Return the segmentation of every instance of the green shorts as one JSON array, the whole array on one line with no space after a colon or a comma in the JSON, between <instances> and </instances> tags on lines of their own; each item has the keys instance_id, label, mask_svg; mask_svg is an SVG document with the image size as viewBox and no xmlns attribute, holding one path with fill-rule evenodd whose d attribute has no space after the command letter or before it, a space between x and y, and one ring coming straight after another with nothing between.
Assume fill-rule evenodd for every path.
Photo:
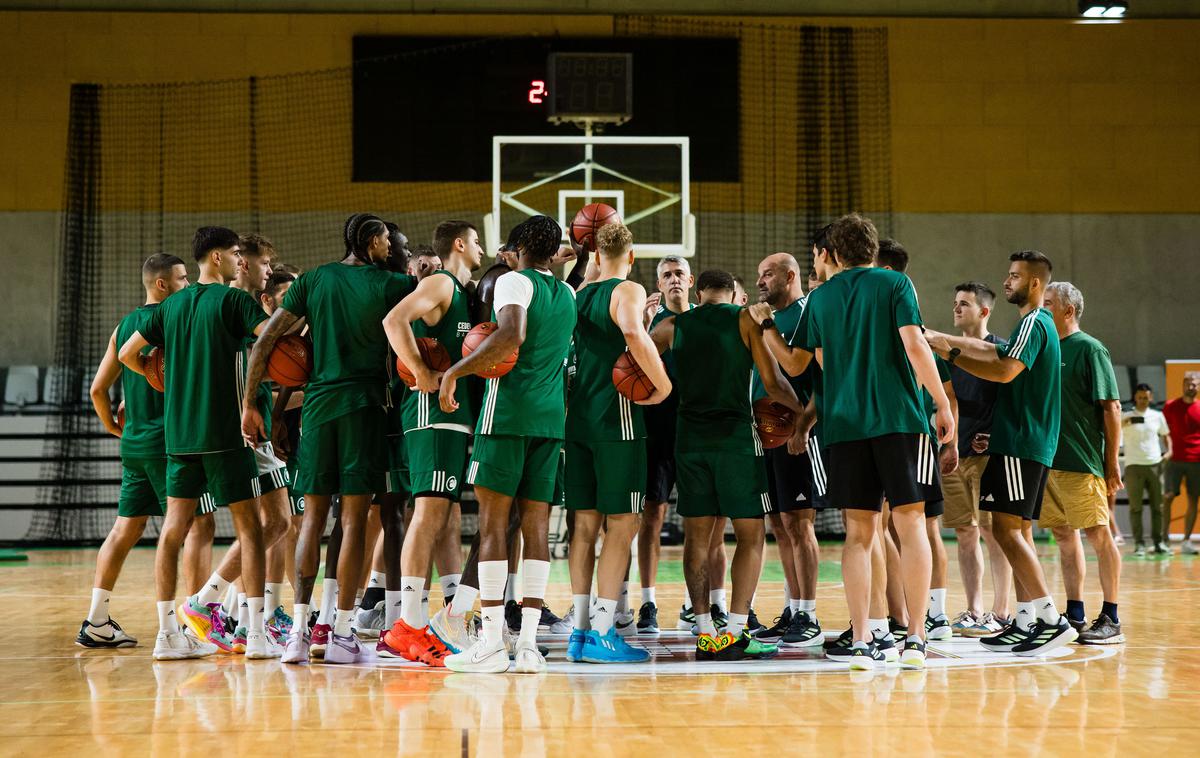
<instances>
[{"instance_id":1,"label":"green shorts","mask_svg":"<svg viewBox=\"0 0 1200 758\"><path fill-rule=\"evenodd\" d=\"M408 459L408 451L404 434L387 435L388 459L388 466L385 477L385 491L390 494L397 494L406 497L411 493L411 483Z\"/></svg>"},{"instance_id":2,"label":"green shorts","mask_svg":"<svg viewBox=\"0 0 1200 758\"><path fill-rule=\"evenodd\" d=\"M536 502L551 503L554 499L562 449L562 441L557 439L503 435L476 435L467 477L468 483L489 489L508 496Z\"/></svg>"},{"instance_id":3,"label":"green shorts","mask_svg":"<svg viewBox=\"0 0 1200 758\"><path fill-rule=\"evenodd\" d=\"M404 445L407 453L410 490L414 497L433 497L446 498L453 502L458 502L466 467L469 434L449 429L426 428L409 431L404 436Z\"/></svg>"},{"instance_id":4,"label":"green shorts","mask_svg":"<svg viewBox=\"0 0 1200 758\"><path fill-rule=\"evenodd\" d=\"M560 451L559 459L555 481L555 485L550 503L551 506L565 506L565 486L566 474L565 451Z\"/></svg>"},{"instance_id":5,"label":"green shorts","mask_svg":"<svg viewBox=\"0 0 1200 758\"><path fill-rule=\"evenodd\" d=\"M370 495L384 490L387 465L386 438L385 433L386 417L381 408L369 407L351 412L317 425L307 425L302 428L299 446L299 473L296 488L306 495Z\"/></svg>"},{"instance_id":6,"label":"green shorts","mask_svg":"<svg viewBox=\"0 0 1200 758\"><path fill-rule=\"evenodd\" d=\"M166 501L167 461L165 457L159 458L122 458L122 478L118 506L118 516L128 518L146 516L161 516L165 514Z\"/></svg>"},{"instance_id":7,"label":"green shorts","mask_svg":"<svg viewBox=\"0 0 1200 758\"><path fill-rule=\"evenodd\" d=\"M195 517L214 514L217 509L216 503L211 494L205 492L200 498L197 506L194 512Z\"/></svg>"},{"instance_id":8,"label":"green shorts","mask_svg":"<svg viewBox=\"0 0 1200 758\"><path fill-rule=\"evenodd\" d=\"M298 474L298 455L292 454L288 459L286 465L288 477L288 494L291 507L291 512L293 516L303 515L304 511L304 493L300 491L296 488L296 482Z\"/></svg>"},{"instance_id":9,"label":"green shorts","mask_svg":"<svg viewBox=\"0 0 1200 758\"><path fill-rule=\"evenodd\" d=\"M641 512L644 503L647 465L645 439L626 441L601 441L581 442L567 441L564 445L566 463L565 490L566 507L570 510L596 510L607 515Z\"/></svg>"},{"instance_id":10,"label":"green shorts","mask_svg":"<svg viewBox=\"0 0 1200 758\"><path fill-rule=\"evenodd\" d=\"M168 455L167 476L167 496L177 498L198 499L206 492L210 493L216 503L223 505L252 499L260 494L254 455L251 448L244 447L219 452L187 455Z\"/></svg>"},{"instance_id":11,"label":"green shorts","mask_svg":"<svg viewBox=\"0 0 1200 758\"><path fill-rule=\"evenodd\" d=\"M724 451L676 452L678 500L677 509L681 517L723 516L729 518L760 518L770 511L771 507L766 470L765 458L751 453Z\"/></svg>"}]
</instances>

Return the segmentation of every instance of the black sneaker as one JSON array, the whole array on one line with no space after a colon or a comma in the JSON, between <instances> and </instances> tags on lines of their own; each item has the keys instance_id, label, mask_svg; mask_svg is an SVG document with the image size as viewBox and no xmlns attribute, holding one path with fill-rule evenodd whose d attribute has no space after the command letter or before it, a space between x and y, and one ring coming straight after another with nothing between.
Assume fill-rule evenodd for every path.
<instances>
[{"instance_id":1,"label":"black sneaker","mask_svg":"<svg viewBox=\"0 0 1200 758\"><path fill-rule=\"evenodd\" d=\"M882 655L882 659L887 663L894 663L898 661L900 657L900 652L896 645L893 635L889 633L883 636L873 635L872 642L872 648L876 650Z\"/></svg>"},{"instance_id":2,"label":"black sneaker","mask_svg":"<svg viewBox=\"0 0 1200 758\"><path fill-rule=\"evenodd\" d=\"M904 638L908 636L908 629L906 625L901 625L894 617L888 616L888 622L889 630L895 638Z\"/></svg>"},{"instance_id":3,"label":"black sneaker","mask_svg":"<svg viewBox=\"0 0 1200 758\"><path fill-rule=\"evenodd\" d=\"M780 616L776 618L774 623L770 628L765 627L755 634L756 638L763 641L775 643L780 641L789 628L793 618L790 607L785 607Z\"/></svg>"},{"instance_id":4,"label":"black sneaker","mask_svg":"<svg viewBox=\"0 0 1200 758\"><path fill-rule=\"evenodd\" d=\"M137 645L137 640L123 631L120 625L114 620L110 618L107 622L97 625L92 623L85 619L82 623L80 630L75 641L77 645L87 648L112 648L133 647Z\"/></svg>"},{"instance_id":5,"label":"black sneaker","mask_svg":"<svg viewBox=\"0 0 1200 758\"><path fill-rule=\"evenodd\" d=\"M691 606L683 605L678 616L678 620L676 629L680 631L689 631L694 634L698 634L696 623L695 614Z\"/></svg>"},{"instance_id":6,"label":"black sneaker","mask_svg":"<svg viewBox=\"0 0 1200 758\"><path fill-rule=\"evenodd\" d=\"M521 606L514 600L510 600L505 603L504 615L506 624L511 632L516 633L520 631L522 623L521 612Z\"/></svg>"},{"instance_id":7,"label":"black sneaker","mask_svg":"<svg viewBox=\"0 0 1200 758\"><path fill-rule=\"evenodd\" d=\"M857 643L851 648L850 655L845 659L849 664L850 670L869 671L886 662L884 655L874 644L869 645L862 643Z\"/></svg>"},{"instance_id":8,"label":"black sneaker","mask_svg":"<svg viewBox=\"0 0 1200 758\"><path fill-rule=\"evenodd\" d=\"M852 627L847 629L835 639L831 640L827 639L823 642L823 646L827 651L833 649L845 649L847 657L853 642L853 632Z\"/></svg>"},{"instance_id":9,"label":"black sneaker","mask_svg":"<svg viewBox=\"0 0 1200 758\"><path fill-rule=\"evenodd\" d=\"M913 669L924 669L926 661L926 646L924 642L910 638L904 642L903 649L899 658L899 662L903 667Z\"/></svg>"},{"instance_id":10,"label":"black sneaker","mask_svg":"<svg viewBox=\"0 0 1200 758\"><path fill-rule=\"evenodd\" d=\"M652 635L659 634L660 630L658 625L656 604L652 602L647 602L642 604L639 610L637 624L637 630L638 634Z\"/></svg>"},{"instance_id":11,"label":"black sneaker","mask_svg":"<svg viewBox=\"0 0 1200 758\"><path fill-rule=\"evenodd\" d=\"M1077 639L1078 634L1065 616L1060 616L1056 624L1048 624L1040 620L1036 622L1024 641L1014 646L1011 651L1016 655L1023 656L1033 656L1045 654L1065 645Z\"/></svg>"},{"instance_id":12,"label":"black sneaker","mask_svg":"<svg viewBox=\"0 0 1200 758\"><path fill-rule=\"evenodd\" d=\"M926 638L930 640L947 640L952 638L953 634L949 620L945 615L934 618L927 615L925 621Z\"/></svg>"},{"instance_id":13,"label":"black sneaker","mask_svg":"<svg viewBox=\"0 0 1200 758\"><path fill-rule=\"evenodd\" d=\"M778 653L777 646L759 641L750 636L744 629L740 636L734 641L719 647L715 656L716 660L725 661L762 660L775 657ZM719 645L723 640L718 638Z\"/></svg>"},{"instance_id":14,"label":"black sneaker","mask_svg":"<svg viewBox=\"0 0 1200 758\"><path fill-rule=\"evenodd\" d=\"M710 613L712 620L714 626L718 632L724 630L728 622L727 614L721 611L719 606L715 604L710 605Z\"/></svg>"},{"instance_id":15,"label":"black sneaker","mask_svg":"<svg viewBox=\"0 0 1200 758\"><path fill-rule=\"evenodd\" d=\"M804 647L819 645L823 643L824 639L823 633L816 619L806 612L802 611L797 613L791 618L791 622L781 639L782 644L791 646Z\"/></svg>"},{"instance_id":16,"label":"black sneaker","mask_svg":"<svg viewBox=\"0 0 1200 758\"><path fill-rule=\"evenodd\" d=\"M1022 630L1013 622L1011 622L996 634L991 636L980 638L980 644L991 651L1006 652L1012 651L1015 646L1025 641L1030 636L1031 631Z\"/></svg>"},{"instance_id":17,"label":"black sneaker","mask_svg":"<svg viewBox=\"0 0 1200 758\"><path fill-rule=\"evenodd\" d=\"M538 627L539 631L548 632L553 625L561 621L561 618L556 615L549 609L547 605L543 602L541 609L541 614ZM506 614L507 616L507 607Z\"/></svg>"},{"instance_id":18,"label":"black sneaker","mask_svg":"<svg viewBox=\"0 0 1200 758\"><path fill-rule=\"evenodd\" d=\"M1082 634L1087 628L1086 620L1083 619L1077 620L1067 617L1068 622L1075 630L1077 634Z\"/></svg>"},{"instance_id":19,"label":"black sneaker","mask_svg":"<svg viewBox=\"0 0 1200 758\"><path fill-rule=\"evenodd\" d=\"M745 628L754 637L758 631L765 629L765 627L759 620L753 608L751 607L748 612L748 616Z\"/></svg>"},{"instance_id":20,"label":"black sneaker","mask_svg":"<svg viewBox=\"0 0 1200 758\"><path fill-rule=\"evenodd\" d=\"M1081 632L1077 640L1080 644L1118 644L1126 641L1125 637L1121 630L1121 624L1113 621L1103 612L1093 623L1091 627Z\"/></svg>"}]
</instances>

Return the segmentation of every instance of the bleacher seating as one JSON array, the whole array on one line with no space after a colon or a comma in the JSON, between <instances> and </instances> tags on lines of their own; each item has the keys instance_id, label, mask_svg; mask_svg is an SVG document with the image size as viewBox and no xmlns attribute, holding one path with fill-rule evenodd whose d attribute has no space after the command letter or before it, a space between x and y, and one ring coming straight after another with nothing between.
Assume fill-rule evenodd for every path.
<instances>
[{"instance_id":1,"label":"bleacher seating","mask_svg":"<svg viewBox=\"0 0 1200 758\"><path fill-rule=\"evenodd\" d=\"M41 400L41 388L39 370L37 366L21 365L10 367L7 372L7 378L4 391L4 402L6 409L18 409L39 404Z\"/></svg>"}]
</instances>

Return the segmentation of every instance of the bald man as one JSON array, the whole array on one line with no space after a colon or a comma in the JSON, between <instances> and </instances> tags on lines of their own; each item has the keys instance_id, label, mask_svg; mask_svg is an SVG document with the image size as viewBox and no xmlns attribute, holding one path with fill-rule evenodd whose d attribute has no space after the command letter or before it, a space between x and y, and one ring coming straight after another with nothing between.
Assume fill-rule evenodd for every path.
<instances>
[{"instance_id":1,"label":"bald man","mask_svg":"<svg viewBox=\"0 0 1200 758\"><path fill-rule=\"evenodd\" d=\"M818 547L814 526L815 506L824 488L814 488L814 476L806 444L810 424L803 419L786 445L766 450L768 478L771 497L770 519L778 547L785 579L786 605L773 626L760 631L757 636L765 641L797 646L820 645L823 637L815 612ZM801 320L805 304L800 266L790 253L776 253L766 257L759 265L757 283L759 303L771 307L771 318L783 339L790 345ZM810 371L806 370L788 378L801 403L807 405L812 392ZM756 370L753 375L751 397L754 402L768 395Z\"/></svg>"}]
</instances>

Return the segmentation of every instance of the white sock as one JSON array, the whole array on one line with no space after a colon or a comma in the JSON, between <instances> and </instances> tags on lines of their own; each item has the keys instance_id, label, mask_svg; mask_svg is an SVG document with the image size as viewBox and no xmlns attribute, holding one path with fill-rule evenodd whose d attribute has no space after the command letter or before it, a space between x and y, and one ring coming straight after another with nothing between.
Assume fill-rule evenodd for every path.
<instances>
[{"instance_id":1,"label":"white sock","mask_svg":"<svg viewBox=\"0 0 1200 758\"><path fill-rule=\"evenodd\" d=\"M728 615L728 611L726 597L726 591L723 587L722 589L710 590L709 597L709 605L716 605L721 612Z\"/></svg>"},{"instance_id":2,"label":"white sock","mask_svg":"<svg viewBox=\"0 0 1200 758\"><path fill-rule=\"evenodd\" d=\"M656 588L652 586L650 587L643 587L641 590L642 602L647 603L656 604Z\"/></svg>"},{"instance_id":3,"label":"white sock","mask_svg":"<svg viewBox=\"0 0 1200 758\"><path fill-rule=\"evenodd\" d=\"M386 573L372 570L370 573L370 578L368 584L368 589L386 589Z\"/></svg>"},{"instance_id":4,"label":"white sock","mask_svg":"<svg viewBox=\"0 0 1200 758\"><path fill-rule=\"evenodd\" d=\"M815 614L816 601L815 599L807 600L802 599L798 601L798 611L806 612L810 614L810 616Z\"/></svg>"},{"instance_id":5,"label":"white sock","mask_svg":"<svg viewBox=\"0 0 1200 758\"><path fill-rule=\"evenodd\" d=\"M573 601L574 619L574 629L584 631L591 629L590 614L590 595L586 594L578 594L572 596Z\"/></svg>"},{"instance_id":6,"label":"white sock","mask_svg":"<svg viewBox=\"0 0 1200 758\"><path fill-rule=\"evenodd\" d=\"M160 631L165 631L169 633L176 633L180 631L176 614L174 600L156 602Z\"/></svg>"},{"instance_id":7,"label":"white sock","mask_svg":"<svg viewBox=\"0 0 1200 758\"><path fill-rule=\"evenodd\" d=\"M868 627L873 637L885 637L890 633L888 619L884 618L882 619L868 619Z\"/></svg>"},{"instance_id":8,"label":"white sock","mask_svg":"<svg viewBox=\"0 0 1200 758\"><path fill-rule=\"evenodd\" d=\"M1053 599L1049 596L1035 599L1032 602L1038 620L1051 625L1057 625L1061 615L1055 606Z\"/></svg>"},{"instance_id":9,"label":"white sock","mask_svg":"<svg viewBox=\"0 0 1200 758\"><path fill-rule=\"evenodd\" d=\"M331 626L333 624L336 606L336 600L338 592L338 582L336 578L334 579L324 579L322 587L322 594L320 610L317 623Z\"/></svg>"},{"instance_id":10,"label":"white sock","mask_svg":"<svg viewBox=\"0 0 1200 758\"><path fill-rule=\"evenodd\" d=\"M352 623L354 615L353 607L345 610L341 609L337 609L335 615L335 620L333 632L335 636L348 637L352 632Z\"/></svg>"},{"instance_id":11,"label":"white sock","mask_svg":"<svg viewBox=\"0 0 1200 758\"><path fill-rule=\"evenodd\" d=\"M399 591L385 590L385 608L384 606L386 628L391 628L400 617L403 593Z\"/></svg>"},{"instance_id":12,"label":"white sock","mask_svg":"<svg viewBox=\"0 0 1200 758\"><path fill-rule=\"evenodd\" d=\"M726 632L730 633L736 638L740 636L748 620L748 614L743 614L729 613L727 619Z\"/></svg>"},{"instance_id":13,"label":"white sock","mask_svg":"<svg viewBox=\"0 0 1200 758\"><path fill-rule=\"evenodd\" d=\"M421 629L421 597L425 581L424 577L402 576L401 605L401 613L400 618L409 626L415 629Z\"/></svg>"},{"instance_id":14,"label":"white sock","mask_svg":"<svg viewBox=\"0 0 1200 758\"><path fill-rule=\"evenodd\" d=\"M1035 617L1033 602L1017 602L1017 613L1015 617L1015 623L1018 629L1023 631L1027 631L1032 627Z\"/></svg>"},{"instance_id":15,"label":"white sock","mask_svg":"<svg viewBox=\"0 0 1200 758\"><path fill-rule=\"evenodd\" d=\"M105 590L98 588L93 588L92 592L91 605L87 618L88 622L94 625L98 626L106 624L109 619L109 603L111 591Z\"/></svg>"},{"instance_id":16,"label":"white sock","mask_svg":"<svg viewBox=\"0 0 1200 758\"><path fill-rule=\"evenodd\" d=\"M266 583L264 590L264 617L269 618L273 616L277 608L282 607L283 583Z\"/></svg>"},{"instance_id":17,"label":"white sock","mask_svg":"<svg viewBox=\"0 0 1200 758\"><path fill-rule=\"evenodd\" d=\"M525 559L522 564L524 577L523 584L523 594L524 598L539 599L544 599L550 571L550 565L548 561Z\"/></svg>"},{"instance_id":18,"label":"white sock","mask_svg":"<svg viewBox=\"0 0 1200 758\"><path fill-rule=\"evenodd\" d=\"M510 573L507 576L507 582L506 584L503 598L505 602L516 601L516 591L518 574Z\"/></svg>"},{"instance_id":19,"label":"white sock","mask_svg":"<svg viewBox=\"0 0 1200 758\"><path fill-rule=\"evenodd\" d=\"M208 580L197 594L197 598L201 604L215 603L219 602L229 586L229 582L220 577L220 575L215 572Z\"/></svg>"},{"instance_id":20,"label":"white sock","mask_svg":"<svg viewBox=\"0 0 1200 758\"><path fill-rule=\"evenodd\" d=\"M428 625L429 613L428 614L430 590L426 589L422 591L421 610L421 617L422 627Z\"/></svg>"},{"instance_id":21,"label":"white sock","mask_svg":"<svg viewBox=\"0 0 1200 758\"><path fill-rule=\"evenodd\" d=\"M617 606L617 611L624 614L629 612L629 581L624 581L621 586L621 590Z\"/></svg>"},{"instance_id":22,"label":"white sock","mask_svg":"<svg viewBox=\"0 0 1200 758\"><path fill-rule=\"evenodd\" d=\"M517 644L520 645L531 645L536 644L537 632L541 614L541 608L523 607L521 610L521 627Z\"/></svg>"},{"instance_id":23,"label":"white sock","mask_svg":"<svg viewBox=\"0 0 1200 758\"><path fill-rule=\"evenodd\" d=\"M716 630L713 624L711 614L709 613L698 613L694 615L699 634L707 634L711 636L715 636Z\"/></svg>"},{"instance_id":24,"label":"white sock","mask_svg":"<svg viewBox=\"0 0 1200 758\"><path fill-rule=\"evenodd\" d=\"M609 632L613 626L614 622L614 616L617 609L617 601L612 599L598 598L595 608L595 613L591 621L592 628L602 637Z\"/></svg>"},{"instance_id":25,"label":"white sock","mask_svg":"<svg viewBox=\"0 0 1200 758\"><path fill-rule=\"evenodd\" d=\"M930 618L936 619L946 616L945 612L946 588L931 588L929 592L929 607L928 614Z\"/></svg>"},{"instance_id":26,"label":"white sock","mask_svg":"<svg viewBox=\"0 0 1200 758\"><path fill-rule=\"evenodd\" d=\"M249 606L245 593L239 593L238 598L238 604L237 627L249 631Z\"/></svg>"},{"instance_id":27,"label":"white sock","mask_svg":"<svg viewBox=\"0 0 1200 758\"><path fill-rule=\"evenodd\" d=\"M802 610L801 605L802 601L798 599L789 598L788 603L788 607L791 612L794 615Z\"/></svg>"},{"instance_id":28,"label":"white sock","mask_svg":"<svg viewBox=\"0 0 1200 758\"><path fill-rule=\"evenodd\" d=\"M500 602L504 599L507 561L480 561L478 565L480 599L484 602ZM504 604L499 605L482 607L483 624L482 629L482 636L490 646L503 645L502 625L504 620Z\"/></svg>"},{"instance_id":29,"label":"white sock","mask_svg":"<svg viewBox=\"0 0 1200 758\"><path fill-rule=\"evenodd\" d=\"M307 630L308 619L310 612L310 606L307 604L295 603L293 606L293 629Z\"/></svg>"},{"instance_id":30,"label":"white sock","mask_svg":"<svg viewBox=\"0 0 1200 758\"><path fill-rule=\"evenodd\" d=\"M482 606L481 610L482 622L480 640L492 648L503 644L503 637L502 626L504 622L504 605ZM483 562L480 562L480 569L482 574ZM507 562L497 562L505 566Z\"/></svg>"},{"instance_id":31,"label":"white sock","mask_svg":"<svg viewBox=\"0 0 1200 758\"><path fill-rule=\"evenodd\" d=\"M449 613L454 616L462 616L471 611L480 593L478 588L460 584L454 594Z\"/></svg>"},{"instance_id":32,"label":"white sock","mask_svg":"<svg viewBox=\"0 0 1200 758\"><path fill-rule=\"evenodd\" d=\"M264 597L247 598L248 607L248 633L265 633L264 618Z\"/></svg>"},{"instance_id":33,"label":"white sock","mask_svg":"<svg viewBox=\"0 0 1200 758\"><path fill-rule=\"evenodd\" d=\"M461 580L461 574L452 574L439 577L444 605L447 598L452 598L456 592Z\"/></svg>"}]
</instances>

